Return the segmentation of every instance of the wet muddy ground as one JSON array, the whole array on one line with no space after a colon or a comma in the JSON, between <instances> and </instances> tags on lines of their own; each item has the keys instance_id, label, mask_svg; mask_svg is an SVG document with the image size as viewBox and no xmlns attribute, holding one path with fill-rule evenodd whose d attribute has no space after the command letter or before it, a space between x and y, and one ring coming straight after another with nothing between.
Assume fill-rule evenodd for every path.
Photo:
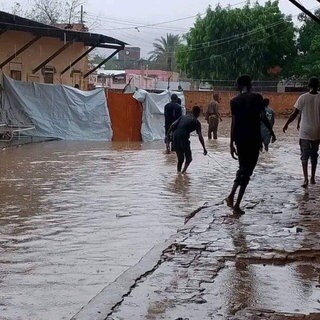
<instances>
[{"instance_id":1,"label":"wet muddy ground","mask_svg":"<svg viewBox=\"0 0 320 320\"><path fill-rule=\"evenodd\" d=\"M240 217L233 216L228 208L220 200L206 207L190 220L186 226L180 229L174 243L163 252L159 264L153 271L137 281L134 287L124 296L124 300L113 308L107 318L108 320L141 319L155 320L162 319L187 320L195 319L266 320L302 319L315 320L320 319L320 249L319 245L320 225L319 217L320 199L320 190L318 185L304 189L300 187L301 179L299 156L294 137L284 137L278 133L280 138L269 154L262 154L244 200L245 215Z\"/></svg>"},{"instance_id":2,"label":"wet muddy ground","mask_svg":"<svg viewBox=\"0 0 320 320\"><path fill-rule=\"evenodd\" d=\"M201 155L201 148L196 139L192 139L194 160L187 175L179 177L175 172L175 155L164 155L162 142L145 144L107 143L53 142L6 149L1 151L0 188L2 199L0 207L0 319L11 320L69 319L105 286L137 262L156 244L165 240L183 225L185 216L206 202L215 203L226 195L232 183L237 164L228 154L229 121L225 119L221 124L219 140L208 142L209 158ZM278 121L278 141L271 149L269 154L262 155L245 202L246 207L253 210L261 201L261 193L266 204L264 209L273 214L287 213L304 205L304 212L315 212L312 204L318 193L301 191L299 185L302 179L299 160L299 151L294 127L285 137L280 131L282 121ZM298 267L292 266L290 270L270 268L270 278L256 277L249 286L262 287L270 283L271 287L278 282L277 277L295 272ZM280 228L286 235L297 226L290 219ZM309 266L310 286L317 276L317 265L313 269ZM255 239L255 246L267 246L270 239L262 236L260 245ZM249 273L260 274L261 265L252 265ZM230 276L226 270L216 279L222 283ZM296 306L302 310L314 310L314 300L307 306ZM267 298L261 296L261 301L271 300L272 291L266 291ZM268 232L268 227L264 225L253 232ZM313 235L318 233L318 224L313 223ZM245 228L244 232L247 240L253 235ZM230 222L230 230L226 231L233 234L234 223ZM292 304L301 298L297 292ZM265 179L271 169L273 173L271 178ZM223 246L235 246L226 240ZM280 301L284 309L290 308L289 301L287 306ZM279 197L287 201L271 201ZM235 268L230 261L229 270ZM224 222L216 220L217 226Z\"/></svg>"}]
</instances>

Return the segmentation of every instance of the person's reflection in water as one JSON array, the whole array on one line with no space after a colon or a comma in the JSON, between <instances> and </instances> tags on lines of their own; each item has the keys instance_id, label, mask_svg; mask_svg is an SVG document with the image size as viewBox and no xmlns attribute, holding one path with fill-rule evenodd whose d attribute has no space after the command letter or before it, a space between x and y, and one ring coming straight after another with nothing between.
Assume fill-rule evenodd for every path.
<instances>
[{"instance_id":1,"label":"person's reflection in water","mask_svg":"<svg viewBox=\"0 0 320 320\"><path fill-rule=\"evenodd\" d=\"M254 298L253 286L253 279L252 270L250 267L249 261L243 259L239 259L236 257L234 265L230 269L230 275L227 292L229 296L226 297L227 305L227 310L228 314L233 315L237 313L240 310L249 307ZM237 217L233 221L232 229L230 230L235 253L236 255L240 253L246 253L248 249L246 238L241 221Z\"/></svg>"},{"instance_id":2,"label":"person's reflection in water","mask_svg":"<svg viewBox=\"0 0 320 320\"><path fill-rule=\"evenodd\" d=\"M187 197L189 192L190 187L190 183L191 181L188 175L179 176L179 175L175 177L174 183L174 187L175 191L177 194L181 194L182 196Z\"/></svg>"},{"instance_id":3,"label":"person's reflection in water","mask_svg":"<svg viewBox=\"0 0 320 320\"><path fill-rule=\"evenodd\" d=\"M140 151L142 148L142 143L133 141L132 142L128 141L114 141L110 143L111 147L111 150L114 151L121 151L125 150Z\"/></svg>"},{"instance_id":4,"label":"person's reflection in water","mask_svg":"<svg viewBox=\"0 0 320 320\"><path fill-rule=\"evenodd\" d=\"M313 239L317 239L317 235L320 229L320 222L317 216L319 201L317 198L320 191L318 187L316 186L311 189L305 189L303 195L298 196L298 208L300 216L296 226L300 227L300 231L305 235L309 233L309 235L301 237L301 250L313 248L317 246ZM315 265L309 262L307 263L298 263L294 268L297 279L296 283L297 285L297 292L301 292L300 297L306 302L303 304L310 304L310 299L314 291L314 283L320 285L320 280L319 275L320 269Z\"/></svg>"}]
</instances>

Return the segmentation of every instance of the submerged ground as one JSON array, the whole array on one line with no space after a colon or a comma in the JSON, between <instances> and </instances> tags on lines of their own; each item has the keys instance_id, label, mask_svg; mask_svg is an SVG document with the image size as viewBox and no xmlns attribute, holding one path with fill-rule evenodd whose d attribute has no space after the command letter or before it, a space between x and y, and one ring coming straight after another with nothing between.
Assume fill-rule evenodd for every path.
<instances>
[{"instance_id":1,"label":"submerged ground","mask_svg":"<svg viewBox=\"0 0 320 320\"><path fill-rule=\"evenodd\" d=\"M299 188L302 178L299 160L299 151L294 124L286 136L281 132L282 120L278 120L276 131L278 139L268 154L263 152L245 198L246 215L239 220L234 220L225 205L220 203L231 187L237 165L228 152L230 120L226 119L221 123L219 141L208 141L209 157L204 157L197 139L192 137L193 159L188 175L178 176L175 172L175 155L164 155L162 142L143 144L111 143L51 142L1 150L0 187L1 195L0 214L0 319L11 320L23 319L42 320L70 319L75 313L107 285L136 263L155 245L165 240L183 226L186 216L205 203L210 207L199 212L177 235L176 248L188 248L190 261L178 256L184 250L172 252L172 247L162 254L164 261L178 261L177 269L165 264L159 267L151 277L144 280L109 318L116 319L188 319L225 318L249 307L259 306L279 312L308 313L316 312L320 306L317 288L320 267L318 257L318 238L320 227L318 219L319 187L315 186L306 190ZM198 270L199 274L184 273L177 279L172 278L172 270L181 270L180 261L187 263L186 271ZM265 263L266 255L282 262L277 265ZM159 296L149 290L162 279L158 288ZM195 303L199 308L185 309L185 305ZM171 288L173 294L162 295ZM200 250L192 252L192 244ZM127 317L135 313L137 318ZM200 265L191 267L197 261ZM195 280L186 284L187 279Z\"/></svg>"}]
</instances>

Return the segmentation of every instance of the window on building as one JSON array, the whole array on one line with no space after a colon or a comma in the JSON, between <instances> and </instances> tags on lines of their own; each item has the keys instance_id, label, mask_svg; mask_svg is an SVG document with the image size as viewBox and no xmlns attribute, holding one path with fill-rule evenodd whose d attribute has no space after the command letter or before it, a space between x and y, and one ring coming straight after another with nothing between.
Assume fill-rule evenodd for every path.
<instances>
[{"instance_id":1,"label":"window on building","mask_svg":"<svg viewBox=\"0 0 320 320\"><path fill-rule=\"evenodd\" d=\"M52 73L45 73L44 76L44 83L53 84L54 82L54 77L53 79L54 74Z\"/></svg>"},{"instance_id":2,"label":"window on building","mask_svg":"<svg viewBox=\"0 0 320 320\"><path fill-rule=\"evenodd\" d=\"M126 83L126 79L125 75L116 75L118 76L113 76L113 83L116 84L124 84Z\"/></svg>"},{"instance_id":3,"label":"window on building","mask_svg":"<svg viewBox=\"0 0 320 320\"><path fill-rule=\"evenodd\" d=\"M55 68L53 67L46 67L42 69L44 83L53 84L54 82L54 75L56 72Z\"/></svg>"},{"instance_id":4,"label":"window on building","mask_svg":"<svg viewBox=\"0 0 320 320\"><path fill-rule=\"evenodd\" d=\"M81 86L81 79L82 75L81 71L75 70L71 73L72 79L72 81L74 88L77 84L80 88Z\"/></svg>"},{"instance_id":5,"label":"window on building","mask_svg":"<svg viewBox=\"0 0 320 320\"><path fill-rule=\"evenodd\" d=\"M21 71L15 70L11 70L10 72L10 76L12 79L21 81Z\"/></svg>"}]
</instances>

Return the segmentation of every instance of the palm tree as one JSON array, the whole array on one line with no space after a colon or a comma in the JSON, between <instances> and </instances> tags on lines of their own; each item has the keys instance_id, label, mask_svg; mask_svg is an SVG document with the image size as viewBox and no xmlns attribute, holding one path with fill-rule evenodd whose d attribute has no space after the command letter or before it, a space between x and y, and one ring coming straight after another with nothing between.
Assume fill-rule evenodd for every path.
<instances>
[{"instance_id":1,"label":"palm tree","mask_svg":"<svg viewBox=\"0 0 320 320\"><path fill-rule=\"evenodd\" d=\"M181 40L179 35L175 35L168 33L165 38L163 37L155 39L153 43L154 50L148 53L150 54L149 60L156 66L161 69L164 69L170 71L174 71L176 68L176 63L175 54L179 45L181 44Z\"/></svg>"}]
</instances>

